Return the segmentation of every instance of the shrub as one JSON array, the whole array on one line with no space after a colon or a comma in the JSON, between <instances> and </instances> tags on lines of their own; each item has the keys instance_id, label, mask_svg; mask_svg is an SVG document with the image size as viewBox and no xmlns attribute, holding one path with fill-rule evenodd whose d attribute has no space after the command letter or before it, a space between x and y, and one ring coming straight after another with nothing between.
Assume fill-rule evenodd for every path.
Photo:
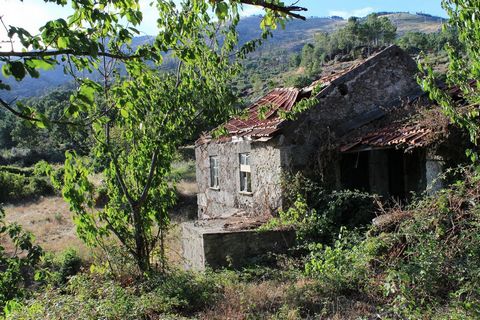
<instances>
[{"instance_id":1,"label":"shrub","mask_svg":"<svg viewBox=\"0 0 480 320\"><path fill-rule=\"evenodd\" d=\"M35 199L36 197L54 194L54 188L44 169L47 163L41 160L34 168L21 168L13 166L0 166L0 184L2 187L0 190L0 202L12 202ZM54 175L59 177L63 176L63 167L62 167L54 171Z\"/></svg>"},{"instance_id":2,"label":"shrub","mask_svg":"<svg viewBox=\"0 0 480 320\"><path fill-rule=\"evenodd\" d=\"M279 217L272 219L260 229L269 229L283 227L295 227L297 230L297 236L301 243L299 244L318 243L331 244L334 240L342 226L351 229L368 226L375 216L377 209L375 196L363 192L347 190L337 191L330 191L322 187L319 183L307 178L298 172L295 176L288 176L284 178L285 200L286 205L289 209L285 211L279 210Z\"/></svg>"},{"instance_id":3,"label":"shrub","mask_svg":"<svg viewBox=\"0 0 480 320\"><path fill-rule=\"evenodd\" d=\"M28 177L22 174L13 173L0 171L0 184L2 187L0 190L0 202L12 202L32 199L42 195L49 195L54 193L54 189L48 181L46 177L38 177L36 176Z\"/></svg>"},{"instance_id":4,"label":"shrub","mask_svg":"<svg viewBox=\"0 0 480 320\"><path fill-rule=\"evenodd\" d=\"M81 273L72 277L66 286L59 288L48 287L37 293L34 300L25 301L23 306L19 306L9 313L7 319L133 319L181 319L183 315L189 315L203 310L214 303L220 296L221 288L219 275L209 272L205 274L180 271L174 271L168 274L151 274L149 279L144 282L123 285L108 276L95 273Z\"/></svg>"},{"instance_id":5,"label":"shrub","mask_svg":"<svg viewBox=\"0 0 480 320\"><path fill-rule=\"evenodd\" d=\"M41 248L33 244L34 237L29 233L24 231L18 224L9 224L4 221L5 215L0 207L0 239L7 239L13 244L14 248L13 252L6 252L5 248L0 245L0 315L2 314L2 310L8 301L19 299L24 296L26 292L25 287L27 281L31 280L31 273L27 272L36 267L43 252Z\"/></svg>"},{"instance_id":6,"label":"shrub","mask_svg":"<svg viewBox=\"0 0 480 320\"><path fill-rule=\"evenodd\" d=\"M15 174L21 174L25 176L32 176L34 173L34 169L30 167L24 168L25 167L20 167L9 165L3 165L5 166L0 166L0 172L7 172Z\"/></svg>"},{"instance_id":7,"label":"shrub","mask_svg":"<svg viewBox=\"0 0 480 320\"><path fill-rule=\"evenodd\" d=\"M82 261L78 254L78 252L74 249L70 248L63 252L58 262L59 266L60 266L59 271L59 279L60 283L66 283L70 277L74 276L79 272L82 265Z\"/></svg>"},{"instance_id":8,"label":"shrub","mask_svg":"<svg viewBox=\"0 0 480 320\"><path fill-rule=\"evenodd\" d=\"M311 85L315 78L307 75L295 75L291 77L290 77L286 80L285 85L290 87L301 88Z\"/></svg>"},{"instance_id":9,"label":"shrub","mask_svg":"<svg viewBox=\"0 0 480 320\"><path fill-rule=\"evenodd\" d=\"M372 258L365 246L366 242L362 242L358 233L349 233L343 228L333 246L326 246L322 244L310 244L310 256L305 266L305 271L307 275L312 276L318 279L333 292L337 294L342 293L359 288L365 280L368 269L368 261Z\"/></svg>"},{"instance_id":10,"label":"shrub","mask_svg":"<svg viewBox=\"0 0 480 320\"><path fill-rule=\"evenodd\" d=\"M310 255L305 267L306 274L317 279L317 284L328 294L358 295L365 294L382 302L386 313L395 318L442 318L450 313L455 314L460 318L478 318L480 314L480 279L480 268L478 264L480 257L480 175L466 172L463 177L463 181L458 181L447 189L440 191L436 195L418 199L406 209L411 218L398 222L396 228L391 228L389 232L372 229L364 240L355 236L344 238L343 234L331 247L320 244L310 245ZM403 210L396 207L396 211Z\"/></svg>"},{"instance_id":11,"label":"shrub","mask_svg":"<svg viewBox=\"0 0 480 320\"><path fill-rule=\"evenodd\" d=\"M479 303L480 299L480 268L478 264L480 257L480 196L479 175L467 171L463 177L463 181L458 181L447 189L440 191L434 196L427 197L418 201L408 208L413 213L413 218L402 222L394 233L388 234L389 249L383 257L385 271L384 292L391 300L393 310L407 317L416 311L447 305L453 305L476 317L480 315Z\"/></svg>"}]
</instances>

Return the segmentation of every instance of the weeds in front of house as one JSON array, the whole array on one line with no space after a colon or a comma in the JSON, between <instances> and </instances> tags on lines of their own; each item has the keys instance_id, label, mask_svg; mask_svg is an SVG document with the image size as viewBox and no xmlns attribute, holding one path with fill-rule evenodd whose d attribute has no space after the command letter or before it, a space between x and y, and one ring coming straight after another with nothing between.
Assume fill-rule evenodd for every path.
<instances>
[{"instance_id":1,"label":"weeds in front of house","mask_svg":"<svg viewBox=\"0 0 480 320\"><path fill-rule=\"evenodd\" d=\"M477 319L480 315L480 203L480 177L471 170L463 170L459 180L434 196L419 197L409 206L392 208L386 212L403 218L386 226L355 229L347 224L338 228L334 221L351 221L347 213L360 208L371 208L372 198L356 192L339 192L333 195L319 194L325 201L312 205L312 195L299 192L291 208L285 211L271 226L294 225L299 228L301 247L294 255L277 256L275 265L266 266L252 266L240 271L222 270L204 272L182 271L172 268L165 273L154 273L141 277L136 277L121 254L111 254L109 262L99 259L92 264L79 260L72 250L58 257L44 257L38 267L51 273L37 279L37 289L10 305L7 311L7 319L180 319L184 318L207 319L290 319L324 318L351 319L375 317L382 319ZM117 266L113 270L108 264Z\"/></svg>"}]
</instances>

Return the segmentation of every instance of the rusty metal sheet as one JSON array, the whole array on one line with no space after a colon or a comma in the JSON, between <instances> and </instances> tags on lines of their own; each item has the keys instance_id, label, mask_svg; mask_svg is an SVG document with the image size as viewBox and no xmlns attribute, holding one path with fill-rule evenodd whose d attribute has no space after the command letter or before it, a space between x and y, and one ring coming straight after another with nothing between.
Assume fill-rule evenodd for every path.
<instances>
[{"instance_id":1,"label":"rusty metal sheet","mask_svg":"<svg viewBox=\"0 0 480 320\"><path fill-rule=\"evenodd\" d=\"M247 109L247 117L236 117L227 122L225 126L230 135L241 136L263 137L276 132L279 124L283 121L278 114L278 110L290 111L297 100L300 90L295 88L278 88L272 90L266 95L255 102ZM260 113L261 108L265 108L264 114L260 117Z\"/></svg>"},{"instance_id":2,"label":"rusty metal sheet","mask_svg":"<svg viewBox=\"0 0 480 320\"><path fill-rule=\"evenodd\" d=\"M410 149L427 145L429 143L431 135L434 133L432 129L415 126L406 126L408 127L390 125L391 126L375 130L360 137L356 137L351 141L344 144L339 148L340 152L352 152L375 148L389 148L394 147Z\"/></svg>"}]
</instances>

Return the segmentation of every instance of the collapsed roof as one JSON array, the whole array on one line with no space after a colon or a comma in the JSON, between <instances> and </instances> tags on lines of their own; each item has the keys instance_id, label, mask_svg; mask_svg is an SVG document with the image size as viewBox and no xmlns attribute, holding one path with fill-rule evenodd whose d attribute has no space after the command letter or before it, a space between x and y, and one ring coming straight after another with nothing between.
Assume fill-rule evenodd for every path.
<instances>
[{"instance_id":1,"label":"collapsed roof","mask_svg":"<svg viewBox=\"0 0 480 320\"><path fill-rule=\"evenodd\" d=\"M310 85L302 89L292 88L275 88L245 109L244 115L234 117L222 126L228 133L214 139L211 132L203 135L197 141L197 146L211 141L220 142L225 142L238 140L267 141L279 134L288 120L282 117L282 113L291 111L300 100L311 97L314 88L320 87L320 92L316 94L316 98L324 97L341 84L344 83L376 62L380 58L402 50L393 45L365 59L357 60L343 70L326 75L315 81ZM416 126L392 126L352 138L339 148L343 152L353 152L361 148L373 148L398 147L404 144L409 148L426 145L432 129L420 128ZM374 120L383 117L386 113L381 113ZM422 93L415 93L414 98L418 98ZM391 102L398 105L400 101Z\"/></svg>"},{"instance_id":2,"label":"collapsed roof","mask_svg":"<svg viewBox=\"0 0 480 320\"><path fill-rule=\"evenodd\" d=\"M414 148L427 146L433 139L435 132L433 128L427 128L417 125L406 126L400 125L391 125L383 128L371 131L362 136L356 137L352 139L353 141L340 146L339 150L344 153L351 152L355 152L378 149L393 148L401 148L408 151Z\"/></svg>"}]
</instances>

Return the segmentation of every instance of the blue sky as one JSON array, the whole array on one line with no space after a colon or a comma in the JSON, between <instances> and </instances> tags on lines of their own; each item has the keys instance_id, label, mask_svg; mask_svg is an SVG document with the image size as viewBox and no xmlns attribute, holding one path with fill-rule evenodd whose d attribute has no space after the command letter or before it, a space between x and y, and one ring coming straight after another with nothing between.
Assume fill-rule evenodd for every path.
<instances>
[{"instance_id":1,"label":"blue sky","mask_svg":"<svg viewBox=\"0 0 480 320\"><path fill-rule=\"evenodd\" d=\"M335 15L347 18L352 15L362 17L372 12L385 11L397 11L422 12L445 17L446 15L440 4L441 0L402 0L398 1L392 0L299 0L297 5L306 7L309 11L304 14L308 17L311 16L328 16ZM33 33L37 33L39 27L43 25L46 21L62 17L66 17L72 12L68 6L63 8L51 3L46 3L42 0L0 0L0 14L8 25L19 26L28 30ZM156 10L149 6L152 0L139 0L142 9L144 13L144 21L139 29L145 34L156 34L156 23L157 15ZM243 15L248 16L249 15L262 13L261 8L253 6L244 6ZM4 40L6 32L0 27L0 40ZM293 3L297 0L284 0L286 5ZM6 48L0 48L2 51Z\"/></svg>"},{"instance_id":2,"label":"blue sky","mask_svg":"<svg viewBox=\"0 0 480 320\"><path fill-rule=\"evenodd\" d=\"M439 16L446 17L446 13L441 7L441 0L402 0L398 1L392 0L326 0L300 0L298 5L303 6L309 9L307 16L329 16L334 15L335 12L350 16L355 15L363 15L367 12L390 11L408 11L413 13L417 12L421 12ZM287 4L290 2L286 1L284 2Z\"/></svg>"}]
</instances>

